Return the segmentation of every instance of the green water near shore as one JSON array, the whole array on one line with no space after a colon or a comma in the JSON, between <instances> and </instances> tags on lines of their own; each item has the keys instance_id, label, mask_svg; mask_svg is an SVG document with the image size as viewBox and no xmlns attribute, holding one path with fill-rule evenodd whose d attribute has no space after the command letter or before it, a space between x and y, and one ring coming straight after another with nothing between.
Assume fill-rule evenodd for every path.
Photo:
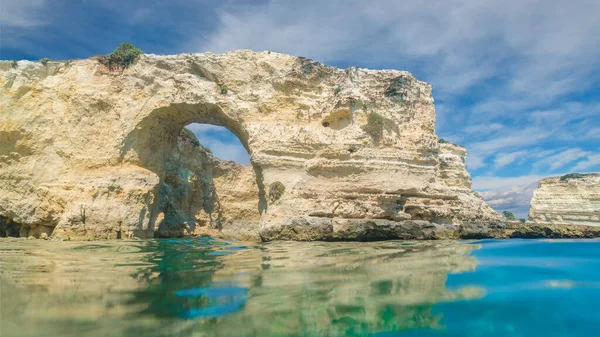
<instances>
[{"instance_id":1,"label":"green water near shore","mask_svg":"<svg viewBox=\"0 0 600 337\"><path fill-rule=\"evenodd\" d=\"M436 241L422 242L392 241L367 243L281 242L254 244L199 238L169 240L74 242L10 239L0 240L0 336L359 336L585 336L600 318L594 305L600 297L600 241L486 241L474 242Z\"/></svg>"}]
</instances>

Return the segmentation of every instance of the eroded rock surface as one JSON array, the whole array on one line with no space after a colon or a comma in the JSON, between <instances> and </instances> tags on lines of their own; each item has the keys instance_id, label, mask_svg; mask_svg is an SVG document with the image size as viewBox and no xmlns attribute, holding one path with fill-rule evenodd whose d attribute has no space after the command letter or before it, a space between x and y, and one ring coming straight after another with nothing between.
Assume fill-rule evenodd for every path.
<instances>
[{"instance_id":1,"label":"eroded rock surface","mask_svg":"<svg viewBox=\"0 0 600 337\"><path fill-rule=\"evenodd\" d=\"M263 239L357 239L348 228L370 226L371 220L398 226L402 223L448 225L499 221L500 217L470 187L470 178L465 168L465 148L438 141L434 128L435 116L431 86L402 71L328 67L308 59L268 52L241 51L222 54L142 55L134 65L121 71L110 70L94 59L42 64L20 60L15 68L8 62L0 62L0 215L28 227L43 226L55 228L53 235L75 239L155 236L155 232L178 236L182 231ZM160 194L173 173L170 164L182 127L190 123L205 123L224 126L237 135L252 157L250 168L221 163L211 167L219 202L218 211L195 201L198 195L206 195L205 186L194 185L194 196L184 196L169 206L161 202ZM189 167L184 170L201 181L209 172ZM174 218L175 228L159 227ZM210 216L221 216L215 228ZM194 164L196 159L185 159L183 165ZM190 178L177 175L175 181Z\"/></svg>"},{"instance_id":2,"label":"eroded rock surface","mask_svg":"<svg viewBox=\"0 0 600 337\"><path fill-rule=\"evenodd\" d=\"M553 177L540 180L538 188L534 191L529 214L529 218L534 221L541 222L561 223L587 225L600 226L600 173L593 173L582 175L569 175L562 177Z\"/></svg>"}]
</instances>

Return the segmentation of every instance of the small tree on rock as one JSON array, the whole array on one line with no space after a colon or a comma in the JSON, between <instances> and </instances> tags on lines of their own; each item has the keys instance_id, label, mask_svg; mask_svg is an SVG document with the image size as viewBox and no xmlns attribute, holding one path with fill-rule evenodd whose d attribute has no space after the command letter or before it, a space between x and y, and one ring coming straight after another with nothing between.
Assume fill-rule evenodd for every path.
<instances>
[{"instance_id":1,"label":"small tree on rock","mask_svg":"<svg viewBox=\"0 0 600 337\"><path fill-rule=\"evenodd\" d=\"M513 213L509 211L503 211L502 214L503 215L505 219L510 220L514 220L516 219Z\"/></svg>"},{"instance_id":2,"label":"small tree on rock","mask_svg":"<svg viewBox=\"0 0 600 337\"><path fill-rule=\"evenodd\" d=\"M143 54L143 51L131 44L126 42L122 42L111 54L101 58L101 62L105 62L111 68L117 66L122 68L126 68L132 64L139 56Z\"/></svg>"}]
</instances>

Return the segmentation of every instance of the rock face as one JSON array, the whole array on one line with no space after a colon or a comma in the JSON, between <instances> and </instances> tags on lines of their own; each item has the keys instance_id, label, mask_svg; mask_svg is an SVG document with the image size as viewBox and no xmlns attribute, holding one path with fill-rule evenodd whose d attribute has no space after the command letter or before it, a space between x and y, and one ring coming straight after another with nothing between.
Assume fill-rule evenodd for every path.
<instances>
[{"instance_id":1,"label":"rock face","mask_svg":"<svg viewBox=\"0 0 600 337\"><path fill-rule=\"evenodd\" d=\"M204 226L215 224L219 221L220 211L212 175L213 157L211 152L200 144L193 134L184 129L180 134L177 145L166 164L165 175L159 189L158 202L157 231L155 235L161 237L168 237L189 235L193 233L197 225Z\"/></svg>"},{"instance_id":2,"label":"rock face","mask_svg":"<svg viewBox=\"0 0 600 337\"><path fill-rule=\"evenodd\" d=\"M189 235L206 235L244 240L259 240L258 231L260 218L256 210L259 199L257 182L251 165L243 166L235 163L214 158L210 150L204 148L190 131L183 129L179 136L176 148L167 162L165 176L159 190L159 202L155 236L162 237L173 237Z\"/></svg>"},{"instance_id":3,"label":"rock face","mask_svg":"<svg viewBox=\"0 0 600 337\"><path fill-rule=\"evenodd\" d=\"M539 182L539 187L534 191L529 214L529 218L537 222L566 223L585 225L600 226L600 173L593 173L582 175L568 175L561 177L553 177L544 179Z\"/></svg>"},{"instance_id":4,"label":"rock face","mask_svg":"<svg viewBox=\"0 0 600 337\"><path fill-rule=\"evenodd\" d=\"M325 66L305 58L267 52L235 51L224 54L142 55L132 67L112 71L94 59L45 64L21 61L15 67L9 62L0 62L0 216L24 228L55 228L53 235L74 239L165 236L198 233L270 240L281 239L357 239L357 232L368 232L373 229L373 220L392 228L407 220L414 224L451 225L499 221L500 217L470 188L470 178L465 168L465 148L438 141L434 128L435 116L431 87L406 72L391 70L341 69ZM181 130L188 123L205 123L224 126L236 134L251 156L251 166L243 167L228 163L206 164L208 155L189 159L190 152L177 144Z\"/></svg>"}]
</instances>

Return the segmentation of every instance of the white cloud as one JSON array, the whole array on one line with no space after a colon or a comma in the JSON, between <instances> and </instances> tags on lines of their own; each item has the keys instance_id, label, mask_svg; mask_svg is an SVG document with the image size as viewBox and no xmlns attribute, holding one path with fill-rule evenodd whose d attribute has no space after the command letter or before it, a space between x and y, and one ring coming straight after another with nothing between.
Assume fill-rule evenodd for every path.
<instances>
[{"instance_id":1,"label":"white cloud","mask_svg":"<svg viewBox=\"0 0 600 337\"><path fill-rule=\"evenodd\" d=\"M484 160L480 156L473 154L468 154L466 160L467 168L468 168L472 170L476 170L480 168L485 166Z\"/></svg>"},{"instance_id":2,"label":"white cloud","mask_svg":"<svg viewBox=\"0 0 600 337\"><path fill-rule=\"evenodd\" d=\"M489 124L485 123L487 124L480 124L470 125L465 127L464 132L471 134L476 134L487 133L496 131L500 130L504 128L504 125L503 125L499 123L493 123Z\"/></svg>"},{"instance_id":3,"label":"white cloud","mask_svg":"<svg viewBox=\"0 0 600 337\"><path fill-rule=\"evenodd\" d=\"M581 171L590 169L594 167L595 167L596 170L600 169L600 154L589 154L585 160L581 161L574 167L573 167L572 171Z\"/></svg>"},{"instance_id":4,"label":"white cloud","mask_svg":"<svg viewBox=\"0 0 600 337\"><path fill-rule=\"evenodd\" d=\"M500 135L499 136L482 141L469 144L467 148L470 152L483 157L486 157L494 154L498 151L505 149L514 149L537 144L546 139L550 136L550 132L540 128L534 127L528 127L530 128L523 129Z\"/></svg>"},{"instance_id":5,"label":"white cloud","mask_svg":"<svg viewBox=\"0 0 600 337\"><path fill-rule=\"evenodd\" d=\"M481 192L480 193L490 206L499 212L506 210L512 212L517 218L527 218L527 214L529 210L530 204L534 191L537 187L537 182L529 183L529 184L507 187L489 191Z\"/></svg>"},{"instance_id":6,"label":"white cloud","mask_svg":"<svg viewBox=\"0 0 600 337\"><path fill-rule=\"evenodd\" d=\"M201 144L211 150L214 156L220 159L234 161L240 164L246 164L250 163L250 157L248 153L241 143L237 136L224 127L208 124L193 123L186 126L186 128L194 132Z\"/></svg>"},{"instance_id":7,"label":"white cloud","mask_svg":"<svg viewBox=\"0 0 600 337\"><path fill-rule=\"evenodd\" d=\"M547 176L541 175L525 175L523 176L509 177L487 176L481 176L473 178L472 186L474 190L482 191L496 189L513 187L513 186L530 184L539 181Z\"/></svg>"},{"instance_id":8,"label":"white cloud","mask_svg":"<svg viewBox=\"0 0 600 337\"><path fill-rule=\"evenodd\" d=\"M586 156L592 154L579 148L570 148L572 149L567 149L559 153L549 156L544 159L537 162L533 164L534 168L541 169L546 168L550 171L553 171Z\"/></svg>"},{"instance_id":9,"label":"white cloud","mask_svg":"<svg viewBox=\"0 0 600 337\"><path fill-rule=\"evenodd\" d=\"M591 139L600 139L600 127L596 127L589 130L586 136Z\"/></svg>"},{"instance_id":10,"label":"white cloud","mask_svg":"<svg viewBox=\"0 0 600 337\"><path fill-rule=\"evenodd\" d=\"M195 133L216 132L228 132L228 130L221 126L211 125L213 124L207 124L193 123L188 125L187 124L186 128Z\"/></svg>"},{"instance_id":11,"label":"white cloud","mask_svg":"<svg viewBox=\"0 0 600 337\"><path fill-rule=\"evenodd\" d=\"M496 169L498 169L508 165L520 158L522 158L528 155L528 151L514 151L516 152L504 153L497 154L494 163Z\"/></svg>"},{"instance_id":12,"label":"white cloud","mask_svg":"<svg viewBox=\"0 0 600 337\"><path fill-rule=\"evenodd\" d=\"M561 150L557 149L547 150L533 149L529 154L530 157L533 158L537 159L541 158L545 158L552 155L556 153Z\"/></svg>"},{"instance_id":13,"label":"white cloud","mask_svg":"<svg viewBox=\"0 0 600 337\"><path fill-rule=\"evenodd\" d=\"M27 28L41 25L45 23L41 18L41 10L43 9L45 2L44 0L2 0L0 3L0 26L4 27Z\"/></svg>"}]
</instances>

